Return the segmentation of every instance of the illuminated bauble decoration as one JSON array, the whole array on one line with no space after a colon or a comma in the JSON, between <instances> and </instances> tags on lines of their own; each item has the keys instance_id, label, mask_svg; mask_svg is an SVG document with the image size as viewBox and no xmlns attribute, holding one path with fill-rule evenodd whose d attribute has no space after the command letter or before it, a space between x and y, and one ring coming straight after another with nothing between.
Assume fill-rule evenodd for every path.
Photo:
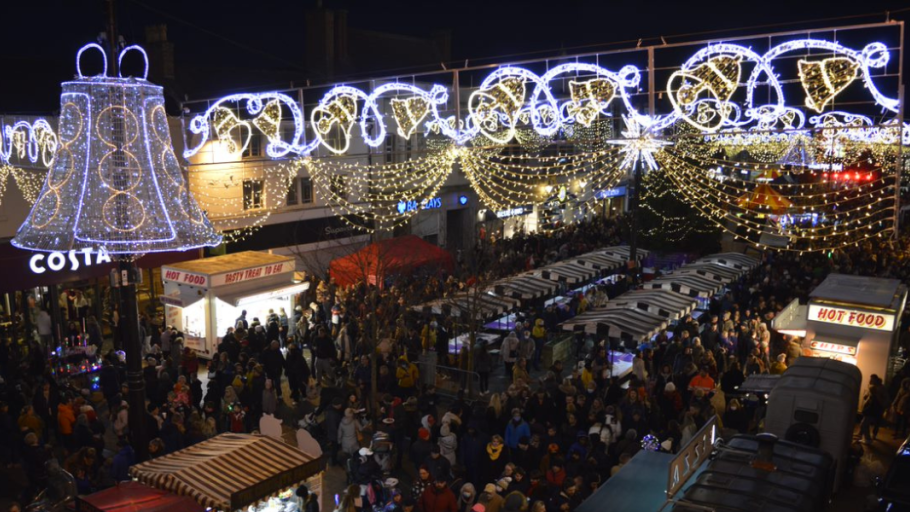
<instances>
[{"instance_id":1,"label":"illuminated bauble decoration","mask_svg":"<svg viewBox=\"0 0 910 512\"><path fill-rule=\"evenodd\" d=\"M148 64L142 77L108 77L106 59L104 71L98 76L83 76L80 63L83 53L92 49L105 53L98 44L89 44L77 53L77 80L62 83L61 109L58 133L59 143L46 179L32 210L12 242L17 247L40 251L61 251L102 248L111 254L139 254L219 245L221 239L188 191L182 170L172 148L162 89L146 80ZM132 46L124 49L117 58L119 63L130 50L145 54L140 47Z\"/></svg>"}]
</instances>

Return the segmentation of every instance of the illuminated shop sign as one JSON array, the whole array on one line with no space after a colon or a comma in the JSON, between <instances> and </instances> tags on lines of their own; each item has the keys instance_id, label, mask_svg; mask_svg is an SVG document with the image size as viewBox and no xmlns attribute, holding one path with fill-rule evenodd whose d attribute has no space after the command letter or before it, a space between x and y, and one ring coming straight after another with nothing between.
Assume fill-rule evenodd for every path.
<instances>
[{"instance_id":1,"label":"illuminated shop sign","mask_svg":"<svg viewBox=\"0 0 910 512\"><path fill-rule=\"evenodd\" d=\"M610 198L625 196L626 194L626 186L620 186L613 188L600 190L595 193L595 198L599 200Z\"/></svg>"},{"instance_id":2,"label":"illuminated shop sign","mask_svg":"<svg viewBox=\"0 0 910 512\"><path fill-rule=\"evenodd\" d=\"M893 331L895 324L895 316L890 314L852 310L815 304L810 304L808 311L808 319L814 321L876 330L889 331Z\"/></svg>"},{"instance_id":3,"label":"illuminated shop sign","mask_svg":"<svg viewBox=\"0 0 910 512\"><path fill-rule=\"evenodd\" d=\"M89 247L80 251L73 250L66 252L35 253L29 260L29 267L32 273L37 274L42 274L49 271L54 272L58 272L67 269L71 271L76 271L82 266L87 266L99 265L112 262L111 258L107 252L102 249L97 252L93 253Z\"/></svg>"},{"instance_id":4,"label":"illuminated shop sign","mask_svg":"<svg viewBox=\"0 0 910 512\"><path fill-rule=\"evenodd\" d=\"M525 205L509 209L497 211L496 216L500 219L510 218L510 217L526 215L531 214L533 210L533 206L529 205Z\"/></svg>"},{"instance_id":5,"label":"illuminated shop sign","mask_svg":"<svg viewBox=\"0 0 910 512\"><path fill-rule=\"evenodd\" d=\"M421 208L423 210L438 209L442 207L442 203L441 198L438 197L419 202L411 200L412 201L402 201L398 202L397 207L398 212L401 213L411 212Z\"/></svg>"},{"instance_id":6,"label":"illuminated shop sign","mask_svg":"<svg viewBox=\"0 0 910 512\"><path fill-rule=\"evenodd\" d=\"M811 348L817 350L822 351L831 352L853 356L855 356L858 348L854 346L844 345L817 340L813 340L810 344Z\"/></svg>"}]
</instances>

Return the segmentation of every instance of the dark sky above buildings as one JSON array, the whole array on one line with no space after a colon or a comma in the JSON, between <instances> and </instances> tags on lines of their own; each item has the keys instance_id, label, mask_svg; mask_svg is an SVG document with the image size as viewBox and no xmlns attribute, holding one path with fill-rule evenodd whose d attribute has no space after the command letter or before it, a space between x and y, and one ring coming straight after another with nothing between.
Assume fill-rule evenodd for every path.
<instances>
[{"instance_id":1,"label":"dark sky above buildings","mask_svg":"<svg viewBox=\"0 0 910 512\"><path fill-rule=\"evenodd\" d=\"M895 11L894 19L907 19L910 13L908 0L824 1L737 1L555 0L548 2L512 0L452 0L444 2L429 0L325 0L326 7L347 9L350 27L425 37L439 29L451 29L453 62L506 62L533 51L544 57L580 46L644 39L644 43L656 43L662 35L670 41L686 40L685 34L708 31L724 31L715 35L689 36L689 40L748 32L773 31L777 28L746 29L764 25L789 24L781 30L814 26L809 20L845 17L813 24L823 26L884 21L884 11ZM167 23L169 39L174 43L178 77L218 72L217 90L210 84L180 83L190 98L240 90L255 82L256 90L267 86L271 77L287 86L287 80L317 80L305 66L304 12L316 5L316 0L117 0L118 30L128 43L143 43L145 25ZM106 24L104 0L33 0L4 3L0 20L0 66L0 113L51 113L59 107L59 83L74 76L74 55L80 46L95 40Z\"/></svg>"}]
</instances>

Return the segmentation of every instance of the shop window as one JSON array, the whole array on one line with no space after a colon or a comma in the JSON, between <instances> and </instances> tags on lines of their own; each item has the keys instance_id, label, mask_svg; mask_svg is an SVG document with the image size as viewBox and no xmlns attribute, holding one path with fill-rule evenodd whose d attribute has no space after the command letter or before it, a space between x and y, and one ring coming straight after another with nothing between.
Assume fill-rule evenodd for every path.
<instances>
[{"instance_id":1,"label":"shop window","mask_svg":"<svg viewBox=\"0 0 910 512\"><path fill-rule=\"evenodd\" d=\"M341 175L332 175L330 181L330 190L333 196L343 199L347 199L348 192L346 183L345 176Z\"/></svg>"},{"instance_id":2,"label":"shop window","mask_svg":"<svg viewBox=\"0 0 910 512\"><path fill-rule=\"evenodd\" d=\"M300 203L304 204L313 203L313 185L311 179L307 177L299 178Z\"/></svg>"},{"instance_id":3,"label":"shop window","mask_svg":"<svg viewBox=\"0 0 910 512\"><path fill-rule=\"evenodd\" d=\"M259 179L243 180L243 209L246 210L260 209L264 207L263 186L263 180Z\"/></svg>"},{"instance_id":4,"label":"shop window","mask_svg":"<svg viewBox=\"0 0 910 512\"><path fill-rule=\"evenodd\" d=\"M257 132L253 132L249 140L249 143L246 148L243 152L242 156L245 158L252 157L261 157L261 152L262 140L261 133Z\"/></svg>"}]
</instances>

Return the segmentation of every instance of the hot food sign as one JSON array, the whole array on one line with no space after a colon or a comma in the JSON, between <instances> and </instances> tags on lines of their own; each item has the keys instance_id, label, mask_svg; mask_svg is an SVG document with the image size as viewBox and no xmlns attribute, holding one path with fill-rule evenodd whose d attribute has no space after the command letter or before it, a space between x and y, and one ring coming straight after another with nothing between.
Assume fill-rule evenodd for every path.
<instances>
[{"instance_id":1,"label":"hot food sign","mask_svg":"<svg viewBox=\"0 0 910 512\"><path fill-rule=\"evenodd\" d=\"M861 311L816 304L809 304L807 320L875 330L889 331L893 331L895 326L895 315L877 312Z\"/></svg>"}]
</instances>

